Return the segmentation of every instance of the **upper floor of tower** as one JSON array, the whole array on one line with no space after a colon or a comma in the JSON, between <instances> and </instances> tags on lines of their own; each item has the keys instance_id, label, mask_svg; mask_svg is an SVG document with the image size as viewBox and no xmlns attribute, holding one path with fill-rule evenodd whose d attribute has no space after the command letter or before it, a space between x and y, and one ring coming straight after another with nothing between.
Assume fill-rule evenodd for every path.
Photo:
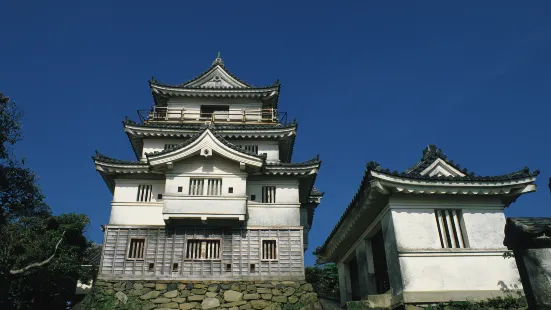
<instances>
[{"instance_id":1,"label":"upper floor of tower","mask_svg":"<svg viewBox=\"0 0 551 310\"><path fill-rule=\"evenodd\" d=\"M172 85L164 84L152 78L149 83L154 101L154 105L152 109L145 111L140 111L140 118L145 123L204 123L208 121L215 123L242 124L278 124L286 121L286 113L278 112L278 102L280 87L279 80L268 86L254 86L243 81L229 71L225 66L219 52L216 58L208 69L193 79L178 85Z\"/></svg>"}]
</instances>

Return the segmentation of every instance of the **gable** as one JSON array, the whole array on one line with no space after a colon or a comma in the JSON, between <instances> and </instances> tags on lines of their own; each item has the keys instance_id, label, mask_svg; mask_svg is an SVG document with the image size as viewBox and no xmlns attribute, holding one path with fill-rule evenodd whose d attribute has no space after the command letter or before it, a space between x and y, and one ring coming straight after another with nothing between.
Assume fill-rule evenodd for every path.
<instances>
[{"instance_id":1,"label":"gable","mask_svg":"<svg viewBox=\"0 0 551 310\"><path fill-rule=\"evenodd\" d=\"M175 162L171 173L180 174L232 174L230 175L242 174L239 163L228 159L221 156L215 155L209 157L205 157L197 155L193 156L181 161Z\"/></svg>"},{"instance_id":2,"label":"gable","mask_svg":"<svg viewBox=\"0 0 551 310\"><path fill-rule=\"evenodd\" d=\"M146 154L150 165L154 166L158 166L163 164L167 164L171 165L184 159L198 155L205 157L210 157L214 155L218 155L239 163L243 165L247 165L255 167L263 167L265 157L258 156L241 149L231 144L220 137L215 136L208 128L201 133L172 149L165 150L160 152Z\"/></svg>"},{"instance_id":3,"label":"gable","mask_svg":"<svg viewBox=\"0 0 551 310\"><path fill-rule=\"evenodd\" d=\"M249 88L248 86L235 78L220 65L216 65L200 77L190 82L182 85L186 87L201 88Z\"/></svg>"},{"instance_id":4,"label":"gable","mask_svg":"<svg viewBox=\"0 0 551 310\"><path fill-rule=\"evenodd\" d=\"M457 177L464 177L465 175L463 172L450 165L445 161L438 157L435 161L422 171L420 173L421 175L426 176L441 176L450 177L448 176Z\"/></svg>"}]
</instances>

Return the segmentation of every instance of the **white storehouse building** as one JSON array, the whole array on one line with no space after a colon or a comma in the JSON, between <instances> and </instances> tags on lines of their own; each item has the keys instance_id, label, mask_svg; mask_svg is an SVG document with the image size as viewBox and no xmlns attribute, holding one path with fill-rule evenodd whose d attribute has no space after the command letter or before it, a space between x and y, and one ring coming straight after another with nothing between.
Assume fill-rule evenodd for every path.
<instances>
[{"instance_id":1,"label":"white storehouse building","mask_svg":"<svg viewBox=\"0 0 551 310\"><path fill-rule=\"evenodd\" d=\"M251 86L230 73L219 55L207 70L191 80L179 85L166 85L153 79L149 82L155 107L137 122L126 120L122 123L136 157L135 161L119 160L97 153L93 158L97 170L113 194L109 224L104 226L104 242L98 278L130 279L279 280L304 280L304 252L308 246L308 236L314 213L323 194L313 187L321 162L318 157L299 163L291 163L297 128L296 122L287 123L280 121L286 114L278 112L279 82L263 87Z\"/></svg>"},{"instance_id":2,"label":"white storehouse building","mask_svg":"<svg viewBox=\"0 0 551 310\"><path fill-rule=\"evenodd\" d=\"M521 195L536 190L535 179L539 172L526 169L509 174L498 176L477 176L453 163L436 146L432 145L423 150L422 159L412 167L403 172L390 171L373 162L368 163L358 191L324 244L316 250L320 263L335 262L338 267L341 299L341 304L353 300L369 300L373 305L400 307L455 300L482 299L499 296L508 291L522 289L518 271L514 260L501 257L508 250L503 246L505 221L504 210Z\"/></svg>"}]
</instances>

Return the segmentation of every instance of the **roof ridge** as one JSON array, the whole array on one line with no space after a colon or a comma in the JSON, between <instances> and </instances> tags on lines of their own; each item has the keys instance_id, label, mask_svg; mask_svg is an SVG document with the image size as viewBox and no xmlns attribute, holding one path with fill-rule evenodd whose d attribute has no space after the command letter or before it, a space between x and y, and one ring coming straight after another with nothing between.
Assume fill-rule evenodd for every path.
<instances>
[{"instance_id":1,"label":"roof ridge","mask_svg":"<svg viewBox=\"0 0 551 310\"><path fill-rule=\"evenodd\" d=\"M448 156L439 148L434 144L430 144L423 150L421 159L415 164L409 168L404 171L403 174L412 175L418 175L435 161L438 159L441 159L449 165L460 171L469 177L475 177L475 174L473 172L469 172L467 168L463 168L458 164L454 163L454 161L448 158Z\"/></svg>"},{"instance_id":2,"label":"roof ridge","mask_svg":"<svg viewBox=\"0 0 551 310\"><path fill-rule=\"evenodd\" d=\"M313 158L302 162L292 162L288 163L284 162L271 163L267 163L267 166L272 166L270 167L279 166L283 166L281 167L290 166L297 166L306 165L317 164L321 164L322 161L319 158L319 154L317 154L316 157Z\"/></svg>"}]
</instances>

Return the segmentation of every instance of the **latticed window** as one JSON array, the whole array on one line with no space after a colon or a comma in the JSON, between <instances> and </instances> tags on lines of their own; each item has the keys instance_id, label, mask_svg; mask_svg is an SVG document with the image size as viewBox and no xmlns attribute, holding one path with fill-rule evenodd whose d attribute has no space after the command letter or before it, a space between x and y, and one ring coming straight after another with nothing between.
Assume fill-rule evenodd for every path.
<instances>
[{"instance_id":1,"label":"latticed window","mask_svg":"<svg viewBox=\"0 0 551 310\"><path fill-rule=\"evenodd\" d=\"M136 201L141 202L150 202L152 197L152 185L139 185L138 188L137 196Z\"/></svg>"},{"instance_id":2,"label":"latticed window","mask_svg":"<svg viewBox=\"0 0 551 310\"><path fill-rule=\"evenodd\" d=\"M189 188L189 195L199 195L220 196L222 193L222 178L191 178Z\"/></svg>"},{"instance_id":3,"label":"latticed window","mask_svg":"<svg viewBox=\"0 0 551 310\"><path fill-rule=\"evenodd\" d=\"M144 258L145 246L145 239L141 238L132 238L131 237L130 242L128 249L128 253L127 258L130 259L142 259Z\"/></svg>"},{"instance_id":4,"label":"latticed window","mask_svg":"<svg viewBox=\"0 0 551 310\"><path fill-rule=\"evenodd\" d=\"M262 260L276 260L277 258L277 240L262 240Z\"/></svg>"},{"instance_id":5,"label":"latticed window","mask_svg":"<svg viewBox=\"0 0 551 310\"><path fill-rule=\"evenodd\" d=\"M178 145L176 144L165 144L164 146L164 150L170 149L175 147Z\"/></svg>"},{"instance_id":6,"label":"latticed window","mask_svg":"<svg viewBox=\"0 0 551 310\"><path fill-rule=\"evenodd\" d=\"M251 152L255 154L258 154L258 145L237 145L241 148L249 152Z\"/></svg>"},{"instance_id":7,"label":"latticed window","mask_svg":"<svg viewBox=\"0 0 551 310\"><path fill-rule=\"evenodd\" d=\"M189 259L220 259L220 248L221 240L208 240L190 239L187 241L186 258Z\"/></svg>"},{"instance_id":8,"label":"latticed window","mask_svg":"<svg viewBox=\"0 0 551 310\"><path fill-rule=\"evenodd\" d=\"M465 236L462 227L462 215L460 210L435 210L435 215L439 233L440 240L442 248L466 248Z\"/></svg>"},{"instance_id":9,"label":"latticed window","mask_svg":"<svg viewBox=\"0 0 551 310\"><path fill-rule=\"evenodd\" d=\"M276 187L274 186L263 186L262 189L262 203L275 203L276 201Z\"/></svg>"}]
</instances>

